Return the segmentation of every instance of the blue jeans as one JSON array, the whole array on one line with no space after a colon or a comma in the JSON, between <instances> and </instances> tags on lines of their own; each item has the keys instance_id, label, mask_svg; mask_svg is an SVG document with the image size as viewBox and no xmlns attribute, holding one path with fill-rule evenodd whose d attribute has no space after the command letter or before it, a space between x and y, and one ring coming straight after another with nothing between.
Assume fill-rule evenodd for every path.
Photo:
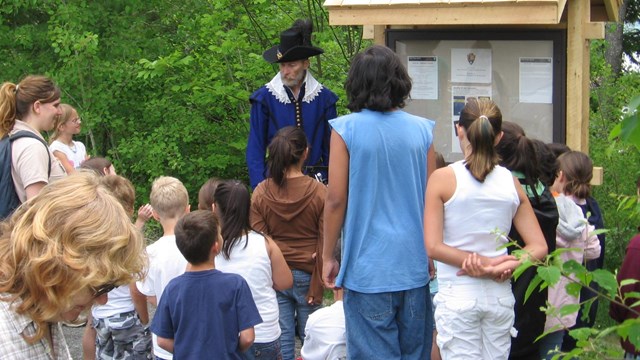
<instances>
[{"instance_id":1,"label":"blue jeans","mask_svg":"<svg viewBox=\"0 0 640 360\"><path fill-rule=\"evenodd\" d=\"M540 355L541 359L551 360L556 353L556 352L561 350L564 336L565 332L564 330L559 330L548 334L540 340Z\"/></svg>"},{"instance_id":2,"label":"blue jeans","mask_svg":"<svg viewBox=\"0 0 640 360\"><path fill-rule=\"evenodd\" d=\"M281 346L279 338L275 341L267 343L254 343L243 355L244 360L282 360Z\"/></svg>"},{"instance_id":3,"label":"blue jeans","mask_svg":"<svg viewBox=\"0 0 640 360\"><path fill-rule=\"evenodd\" d=\"M296 329L299 338L302 343L304 343L306 323L309 315L320 307L320 305L308 305L306 298L310 285L311 274L298 270L292 269L293 281L293 287L284 291L277 291L277 295L279 308L279 322L281 330L280 340L282 348L282 355L284 360L291 360L295 359L295 341Z\"/></svg>"},{"instance_id":4,"label":"blue jeans","mask_svg":"<svg viewBox=\"0 0 640 360\"><path fill-rule=\"evenodd\" d=\"M363 359L430 359L433 328L433 320L431 298L428 285L421 287L403 291L368 294L345 289L344 296L344 304L347 340L347 357L352 360Z\"/></svg>"}]
</instances>

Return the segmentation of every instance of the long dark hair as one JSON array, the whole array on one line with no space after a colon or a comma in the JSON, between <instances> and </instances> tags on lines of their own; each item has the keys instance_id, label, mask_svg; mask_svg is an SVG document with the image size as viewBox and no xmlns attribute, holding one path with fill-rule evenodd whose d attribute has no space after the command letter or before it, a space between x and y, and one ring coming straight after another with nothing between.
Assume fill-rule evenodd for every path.
<instances>
[{"instance_id":1,"label":"long dark hair","mask_svg":"<svg viewBox=\"0 0 640 360\"><path fill-rule=\"evenodd\" d=\"M248 233L251 229L249 218L250 214L251 199L247 186L238 180L227 180L219 183L215 191L214 198L215 208L222 224L222 228L221 232L223 240L222 253L225 259L230 259L231 249L244 238L244 247L247 247Z\"/></svg>"},{"instance_id":2,"label":"long dark hair","mask_svg":"<svg viewBox=\"0 0 640 360\"><path fill-rule=\"evenodd\" d=\"M502 119L502 115L500 110L494 102L488 99L483 99L469 98L461 112L458 124L464 128L472 150L466 159L466 166L476 180L483 182L487 176L499 162L499 157L494 145L496 137L501 132Z\"/></svg>"},{"instance_id":3,"label":"long dark hair","mask_svg":"<svg viewBox=\"0 0 640 360\"><path fill-rule=\"evenodd\" d=\"M559 168L556 156L552 150L542 141L537 139L533 139L532 142L536 150L536 158L538 162L539 170L539 180L543 182L548 187L552 186L557 176Z\"/></svg>"},{"instance_id":4,"label":"long dark hair","mask_svg":"<svg viewBox=\"0 0 640 360\"><path fill-rule=\"evenodd\" d=\"M535 193L535 185L538 181L540 177L540 168L536 154L535 146L532 140L527 137L524 130L520 125L508 121L504 121L501 128L503 133L501 140L496 146L496 150L500 158L500 164L511 171L516 171L524 174L524 183L530 186L536 197L541 194Z\"/></svg>"},{"instance_id":5,"label":"long dark hair","mask_svg":"<svg viewBox=\"0 0 640 360\"><path fill-rule=\"evenodd\" d=\"M274 137L268 147L268 156L267 163L269 171L269 177L273 179L278 186L282 188L286 186L286 171L292 165L298 164L303 157L308 146L308 142L304 131L299 127L288 126L279 130Z\"/></svg>"}]
</instances>

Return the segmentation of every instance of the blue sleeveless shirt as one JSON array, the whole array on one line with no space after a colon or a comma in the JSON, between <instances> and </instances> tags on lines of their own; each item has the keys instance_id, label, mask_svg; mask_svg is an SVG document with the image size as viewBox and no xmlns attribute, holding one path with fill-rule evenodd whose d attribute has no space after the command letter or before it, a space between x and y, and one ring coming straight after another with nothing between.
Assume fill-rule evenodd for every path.
<instances>
[{"instance_id":1,"label":"blue sleeveless shirt","mask_svg":"<svg viewBox=\"0 0 640 360\"><path fill-rule=\"evenodd\" d=\"M364 109L359 112L340 117L329 122L344 141L349 152L349 171L348 200L342 239L342 264L335 284L357 292L374 293L407 290L427 285L429 279L427 259L423 238L423 216L427 177L427 153L433 141L434 122L402 111L380 112Z\"/></svg>"}]
</instances>

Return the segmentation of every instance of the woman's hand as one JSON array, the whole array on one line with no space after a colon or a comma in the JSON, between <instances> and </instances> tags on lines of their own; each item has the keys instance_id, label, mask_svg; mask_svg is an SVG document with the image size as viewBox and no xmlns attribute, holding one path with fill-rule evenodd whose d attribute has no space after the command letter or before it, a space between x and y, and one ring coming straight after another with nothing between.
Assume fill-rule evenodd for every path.
<instances>
[{"instance_id":1,"label":"woman's hand","mask_svg":"<svg viewBox=\"0 0 640 360\"><path fill-rule=\"evenodd\" d=\"M511 255L504 255L493 258L489 258L479 255L476 253L472 253L463 261L462 268L457 274L459 276L467 275L472 277L481 278L487 278L498 282L502 282L510 278L513 271L520 263L518 259Z\"/></svg>"}]
</instances>

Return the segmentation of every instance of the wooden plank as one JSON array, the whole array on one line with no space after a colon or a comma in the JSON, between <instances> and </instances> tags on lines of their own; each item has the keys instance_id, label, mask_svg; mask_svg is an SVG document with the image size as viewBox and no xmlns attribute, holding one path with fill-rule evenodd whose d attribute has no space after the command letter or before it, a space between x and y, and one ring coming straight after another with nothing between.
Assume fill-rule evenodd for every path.
<instances>
[{"instance_id":1,"label":"wooden plank","mask_svg":"<svg viewBox=\"0 0 640 360\"><path fill-rule=\"evenodd\" d=\"M374 37L373 39L375 44L381 45L385 45L386 41L385 33L386 29L386 26L377 25L375 26L374 27Z\"/></svg>"},{"instance_id":2,"label":"wooden plank","mask_svg":"<svg viewBox=\"0 0 640 360\"><path fill-rule=\"evenodd\" d=\"M364 24L363 29L362 39L373 39L374 37L374 26L372 25L365 25Z\"/></svg>"},{"instance_id":3,"label":"wooden plank","mask_svg":"<svg viewBox=\"0 0 640 360\"><path fill-rule=\"evenodd\" d=\"M622 2L622 0L604 0L604 6L606 10L608 21L618 22L619 20L619 9Z\"/></svg>"},{"instance_id":4,"label":"wooden plank","mask_svg":"<svg viewBox=\"0 0 640 360\"><path fill-rule=\"evenodd\" d=\"M588 42L585 38L585 25L589 19L589 0L573 0L568 2L567 57L567 90L566 107L567 111L566 134L566 144L573 149L588 153L588 136L589 114L588 110L589 90L588 86L589 72L589 51Z\"/></svg>"},{"instance_id":5,"label":"wooden plank","mask_svg":"<svg viewBox=\"0 0 640 360\"><path fill-rule=\"evenodd\" d=\"M564 12L567 0L559 0L558 3L558 10L557 17L558 19L562 19L563 12Z\"/></svg>"},{"instance_id":6,"label":"wooden plank","mask_svg":"<svg viewBox=\"0 0 640 360\"><path fill-rule=\"evenodd\" d=\"M471 6L467 4L453 4L449 7L408 6L404 7L375 7L351 6L328 7L330 24L335 25L513 25L536 24L557 24L561 21L558 17L557 2L548 2L544 5L538 2L533 3L524 3L518 6Z\"/></svg>"},{"instance_id":7,"label":"wooden plank","mask_svg":"<svg viewBox=\"0 0 640 360\"><path fill-rule=\"evenodd\" d=\"M592 179L590 183L592 185L602 185L604 181L603 168L601 167L593 167L593 175Z\"/></svg>"},{"instance_id":8,"label":"wooden plank","mask_svg":"<svg viewBox=\"0 0 640 360\"><path fill-rule=\"evenodd\" d=\"M601 22L589 22L585 24L585 38L590 40L597 39L604 39L605 35L605 23Z\"/></svg>"}]
</instances>

